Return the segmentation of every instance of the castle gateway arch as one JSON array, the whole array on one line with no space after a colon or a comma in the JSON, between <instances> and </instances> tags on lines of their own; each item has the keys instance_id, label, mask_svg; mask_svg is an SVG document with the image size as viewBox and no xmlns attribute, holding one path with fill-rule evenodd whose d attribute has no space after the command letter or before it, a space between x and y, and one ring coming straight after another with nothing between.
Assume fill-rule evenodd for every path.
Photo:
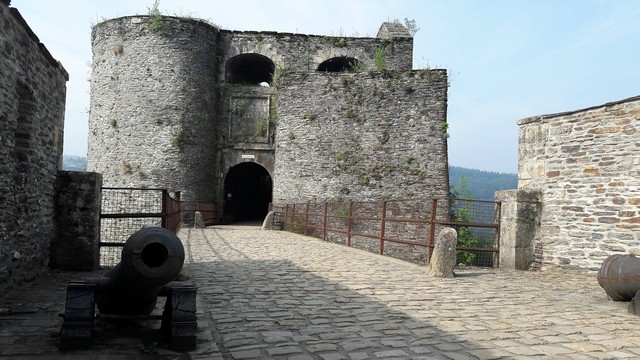
<instances>
[{"instance_id":1,"label":"castle gateway arch","mask_svg":"<svg viewBox=\"0 0 640 360\"><path fill-rule=\"evenodd\" d=\"M243 162L230 168L226 175L224 183L224 222L231 222L254 221L262 221L266 215L268 211L269 204L272 200L272 178L268 171L262 165L252 162Z\"/></svg>"}]
</instances>

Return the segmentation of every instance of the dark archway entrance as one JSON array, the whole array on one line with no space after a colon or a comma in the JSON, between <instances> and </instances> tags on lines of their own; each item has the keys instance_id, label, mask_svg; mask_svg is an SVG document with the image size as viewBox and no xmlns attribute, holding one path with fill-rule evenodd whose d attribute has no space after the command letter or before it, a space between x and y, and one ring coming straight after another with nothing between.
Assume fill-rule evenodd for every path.
<instances>
[{"instance_id":1,"label":"dark archway entrance","mask_svg":"<svg viewBox=\"0 0 640 360\"><path fill-rule=\"evenodd\" d=\"M234 57L229 60L226 65L226 79L228 84L258 85L264 82L270 84L272 83L272 79L275 69L275 64L268 58L259 54L242 54Z\"/></svg>"},{"instance_id":2,"label":"dark archway entrance","mask_svg":"<svg viewBox=\"0 0 640 360\"><path fill-rule=\"evenodd\" d=\"M236 165L229 170L225 179L224 188L224 216L226 220L231 222L238 221L262 221L268 212L268 206L272 199L272 180L268 171L260 165L252 162L247 162Z\"/></svg>"},{"instance_id":3,"label":"dark archway entrance","mask_svg":"<svg viewBox=\"0 0 640 360\"><path fill-rule=\"evenodd\" d=\"M317 71L326 72L357 72L358 69L364 69L364 64L360 61L354 58L346 57L336 57L327 60L318 65Z\"/></svg>"}]
</instances>

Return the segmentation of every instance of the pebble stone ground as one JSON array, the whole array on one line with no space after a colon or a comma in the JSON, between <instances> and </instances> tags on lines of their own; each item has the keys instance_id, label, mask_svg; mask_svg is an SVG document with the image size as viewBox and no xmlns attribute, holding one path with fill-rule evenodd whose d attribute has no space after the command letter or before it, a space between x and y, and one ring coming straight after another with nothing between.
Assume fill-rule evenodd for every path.
<instances>
[{"instance_id":1,"label":"pebble stone ground","mask_svg":"<svg viewBox=\"0 0 640 360\"><path fill-rule=\"evenodd\" d=\"M640 358L640 317L626 313L627 304L609 301L592 274L562 270L534 272L475 269L458 270L455 280L425 277L425 267L295 234L278 231L263 231L251 226L217 226L204 229L184 229L178 234L186 247L186 272L197 285L199 330L197 350L178 354L152 342L159 326L146 324L110 325L97 324L94 350L60 353L57 349L57 336L61 322L57 315L63 307L66 283L70 277L83 277L87 274L50 273L37 282L0 297L0 358L95 359L279 359L295 360L316 359L328 360L349 359L607 359ZM153 350L150 355L140 349Z\"/></svg>"}]
</instances>

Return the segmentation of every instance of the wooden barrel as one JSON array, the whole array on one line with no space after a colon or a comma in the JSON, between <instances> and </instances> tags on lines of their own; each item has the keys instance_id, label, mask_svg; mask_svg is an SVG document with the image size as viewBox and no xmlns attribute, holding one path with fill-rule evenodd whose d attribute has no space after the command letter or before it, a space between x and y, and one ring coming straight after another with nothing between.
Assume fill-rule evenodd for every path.
<instances>
[{"instance_id":1,"label":"wooden barrel","mask_svg":"<svg viewBox=\"0 0 640 360\"><path fill-rule=\"evenodd\" d=\"M632 254L616 254L608 257L602 264L597 276L598 283L605 291L612 300L619 301L630 301L640 289L640 259Z\"/></svg>"}]
</instances>

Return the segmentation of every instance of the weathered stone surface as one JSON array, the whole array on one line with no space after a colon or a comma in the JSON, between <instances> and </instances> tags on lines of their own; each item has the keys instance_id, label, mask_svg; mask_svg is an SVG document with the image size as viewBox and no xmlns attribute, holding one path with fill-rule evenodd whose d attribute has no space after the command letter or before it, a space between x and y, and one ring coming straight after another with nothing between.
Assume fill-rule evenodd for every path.
<instances>
[{"instance_id":1,"label":"weathered stone surface","mask_svg":"<svg viewBox=\"0 0 640 360\"><path fill-rule=\"evenodd\" d=\"M273 200L275 204L342 198L363 201L390 198L439 198L449 196L446 120L447 76L445 70L418 70L409 72L342 74L320 73L287 73L282 76L283 85L278 99L279 119L276 140L277 151Z\"/></svg>"},{"instance_id":2,"label":"weathered stone surface","mask_svg":"<svg viewBox=\"0 0 640 360\"><path fill-rule=\"evenodd\" d=\"M64 171L59 171L57 177L56 210L57 235L51 246L51 258L50 267L63 270L87 271L96 270L99 266L99 252L102 175L95 173Z\"/></svg>"},{"instance_id":3,"label":"weathered stone surface","mask_svg":"<svg viewBox=\"0 0 640 360\"><path fill-rule=\"evenodd\" d=\"M456 254L457 234L455 229L451 228L444 228L438 234L431 258L426 270L427 276L437 277L452 278L455 276L454 272L454 268L456 265Z\"/></svg>"},{"instance_id":4,"label":"weathered stone surface","mask_svg":"<svg viewBox=\"0 0 640 360\"><path fill-rule=\"evenodd\" d=\"M215 118L217 114L216 93L216 43L219 30L203 22L185 19L165 19L164 25L167 35L149 30L152 20L148 17L126 17L99 23L92 30L93 59L92 64L87 170L103 174L105 187L159 187L181 192L181 200L210 201L219 179L213 152L202 150L215 148Z\"/></svg>"},{"instance_id":5,"label":"weathered stone surface","mask_svg":"<svg viewBox=\"0 0 640 360\"><path fill-rule=\"evenodd\" d=\"M535 250L534 267L556 266L585 268L596 271L606 257L615 253L635 251L640 241L640 228L635 221L640 190L640 145L638 147L640 96L581 110L557 114L538 116L519 121L519 188L539 191L542 205L539 229L533 241ZM507 250L501 246L501 252ZM577 248L585 251L573 251Z\"/></svg>"},{"instance_id":6,"label":"weathered stone surface","mask_svg":"<svg viewBox=\"0 0 640 360\"><path fill-rule=\"evenodd\" d=\"M32 280L48 267L49 259L49 247L56 235L54 197L56 182L56 174L62 161L64 119L67 73L60 63L55 60L33 32L17 10L8 6L8 1L0 2L0 97L0 292L26 281Z\"/></svg>"},{"instance_id":7,"label":"weathered stone surface","mask_svg":"<svg viewBox=\"0 0 640 360\"><path fill-rule=\"evenodd\" d=\"M261 230L279 230L281 229L276 229L273 224L273 220L275 215L275 212L274 211L270 211L265 218L261 227Z\"/></svg>"},{"instance_id":8,"label":"weathered stone surface","mask_svg":"<svg viewBox=\"0 0 640 360\"><path fill-rule=\"evenodd\" d=\"M195 211L194 218L194 228L196 228L200 229L205 227L202 213L199 211Z\"/></svg>"},{"instance_id":9,"label":"weathered stone surface","mask_svg":"<svg viewBox=\"0 0 640 360\"><path fill-rule=\"evenodd\" d=\"M223 218L233 219L230 209L237 197L225 190L230 169L248 162L263 167L271 178L263 180L266 185L273 184L273 203L311 198L333 199L338 197L383 198L444 196L448 195L446 131L447 77L445 70L412 71L413 39L405 34L397 35L400 24L384 24L381 37L339 37L259 32L227 31L197 20L167 17L160 22L162 32L151 30L159 21L147 16L129 16L105 21L95 26L92 33L93 59L89 131L88 170L103 173L105 186L161 187L180 194L181 201L215 202ZM257 59L270 66L268 87L237 81L234 66L241 66L243 59ZM332 73L318 70L329 59L358 60L364 72ZM379 54L384 54L384 72L380 63Z\"/></svg>"},{"instance_id":10,"label":"weathered stone surface","mask_svg":"<svg viewBox=\"0 0 640 360\"><path fill-rule=\"evenodd\" d=\"M500 217L500 245L499 260L500 268L508 269L529 270L534 262L534 243L539 235L539 224L542 204L539 191L533 190L522 189L518 190L507 190L495 192L495 200L501 202Z\"/></svg>"}]
</instances>

